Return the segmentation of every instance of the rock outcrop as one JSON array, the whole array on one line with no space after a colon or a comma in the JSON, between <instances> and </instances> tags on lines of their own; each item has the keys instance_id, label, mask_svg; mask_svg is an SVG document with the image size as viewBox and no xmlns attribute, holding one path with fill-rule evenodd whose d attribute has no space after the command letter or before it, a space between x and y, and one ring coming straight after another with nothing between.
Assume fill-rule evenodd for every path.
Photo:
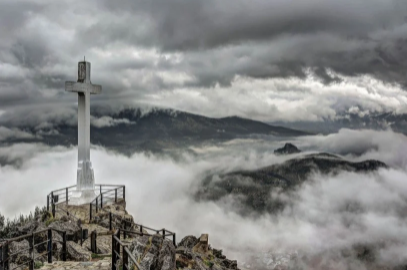
<instances>
[{"instance_id":1,"label":"rock outcrop","mask_svg":"<svg viewBox=\"0 0 407 270\"><path fill-rule=\"evenodd\" d=\"M13 256L11 256L11 263L15 264L16 265L20 265L30 260L31 260L32 256L30 250L30 246L28 241L27 240L23 240L19 242L16 241L11 243L10 242L9 249L11 255L20 251L17 255ZM44 257L39 257L39 253L34 249L34 256L38 262L39 261L43 262L47 259Z\"/></svg>"},{"instance_id":2,"label":"rock outcrop","mask_svg":"<svg viewBox=\"0 0 407 270\"><path fill-rule=\"evenodd\" d=\"M168 239L163 239L159 234L151 236L137 236L130 246L129 249L139 264L143 269L158 270L168 270L175 269L175 248L172 242Z\"/></svg>"},{"instance_id":3,"label":"rock outcrop","mask_svg":"<svg viewBox=\"0 0 407 270\"><path fill-rule=\"evenodd\" d=\"M177 269L189 269L210 270L208 269L226 270L230 269L234 270L238 270L237 265L237 261L228 259L222 254L222 250L214 249L209 245L208 238L208 234L204 234L198 239L193 236L187 236L182 239L178 246L176 250L176 263Z\"/></svg>"},{"instance_id":4,"label":"rock outcrop","mask_svg":"<svg viewBox=\"0 0 407 270\"><path fill-rule=\"evenodd\" d=\"M299 153L301 152L296 146L290 143L286 143L284 146L284 147L277 149L273 152L276 154L283 155Z\"/></svg>"},{"instance_id":5,"label":"rock outcrop","mask_svg":"<svg viewBox=\"0 0 407 270\"><path fill-rule=\"evenodd\" d=\"M91 252L90 252L86 249L80 245L72 241L67 241L67 260L78 261L90 261L91 259Z\"/></svg>"}]
</instances>

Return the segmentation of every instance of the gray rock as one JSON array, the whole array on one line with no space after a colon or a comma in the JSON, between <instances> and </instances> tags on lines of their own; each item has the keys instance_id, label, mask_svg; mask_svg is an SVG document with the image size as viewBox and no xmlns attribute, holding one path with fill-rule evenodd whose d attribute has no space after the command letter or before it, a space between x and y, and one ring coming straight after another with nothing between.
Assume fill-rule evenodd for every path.
<instances>
[{"instance_id":1,"label":"gray rock","mask_svg":"<svg viewBox=\"0 0 407 270\"><path fill-rule=\"evenodd\" d=\"M301 151L294 145L290 143L287 143L284 145L285 146L274 151L275 154L289 154L300 153Z\"/></svg>"},{"instance_id":2,"label":"gray rock","mask_svg":"<svg viewBox=\"0 0 407 270\"><path fill-rule=\"evenodd\" d=\"M172 242L168 239L163 239L159 234L152 236L138 236L130 245L129 249L133 256L138 260L140 265L143 269L158 270L166 270L175 269L175 248ZM130 263L130 269L133 265Z\"/></svg>"},{"instance_id":3,"label":"gray rock","mask_svg":"<svg viewBox=\"0 0 407 270\"><path fill-rule=\"evenodd\" d=\"M178 245L179 246L183 246L183 247L191 249L192 248L199 242L199 239L194 236L190 235L185 237L184 237Z\"/></svg>"},{"instance_id":4,"label":"gray rock","mask_svg":"<svg viewBox=\"0 0 407 270\"><path fill-rule=\"evenodd\" d=\"M36 221L29 221L31 222L27 222L27 223L17 227L17 235L15 236L20 236L24 235L29 234L35 231L37 227L38 227L40 223Z\"/></svg>"},{"instance_id":5,"label":"gray rock","mask_svg":"<svg viewBox=\"0 0 407 270\"><path fill-rule=\"evenodd\" d=\"M79 237L81 228L74 222L69 222L71 221L66 222L60 221L56 221L52 223L51 223L48 228L50 228L54 229L58 231L66 231L67 240L71 241L75 241L75 242L79 241L80 235ZM60 232L60 236L62 236Z\"/></svg>"},{"instance_id":6,"label":"gray rock","mask_svg":"<svg viewBox=\"0 0 407 270\"><path fill-rule=\"evenodd\" d=\"M76 243L72 241L68 241L67 244L67 260L78 261L90 261L91 259L91 253L83 247Z\"/></svg>"},{"instance_id":7,"label":"gray rock","mask_svg":"<svg viewBox=\"0 0 407 270\"><path fill-rule=\"evenodd\" d=\"M237 262L236 260L232 260L224 259L222 262L225 267L229 269L237 269Z\"/></svg>"},{"instance_id":8,"label":"gray rock","mask_svg":"<svg viewBox=\"0 0 407 270\"><path fill-rule=\"evenodd\" d=\"M34 236L34 242L36 246L37 244L36 248L39 253L45 252L47 248L48 232L46 231L39 233L37 233L38 232L47 229L45 225L42 223L40 223L36 228L34 231L36 233Z\"/></svg>"},{"instance_id":9,"label":"gray rock","mask_svg":"<svg viewBox=\"0 0 407 270\"><path fill-rule=\"evenodd\" d=\"M19 253L11 257L11 263L18 265L22 264L27 262L27 264L24 264L28 266L28 262L32 259L32 256L30 250L30 246L28 241L24 239L24 240L17 242L15 241L10 243L9 248L10 255L18 252ZM34 249L34 257L36 261L39 261L44 262L46 259L44 255L44 257L40 257L39 253Z\"/></svg>"},{"instance_id":10,"label":"gray rock","mask_svg":"<svg viewBox=\"0 0 407 270\"><path fill-rule=\"evenodd\" d=\"M168 239L164 239L161 246L159 253L158 260L158 269L165 270L170 270L175 269L176 262L175 261L175 248L172 242Z\"/></svg>"}]
</instances>

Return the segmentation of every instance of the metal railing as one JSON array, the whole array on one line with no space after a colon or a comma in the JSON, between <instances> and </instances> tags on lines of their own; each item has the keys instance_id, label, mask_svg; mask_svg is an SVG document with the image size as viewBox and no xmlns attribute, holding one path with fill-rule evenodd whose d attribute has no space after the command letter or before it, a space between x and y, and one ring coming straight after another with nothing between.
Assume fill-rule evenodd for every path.
<instances>
[{"instance_id":1,"label":"metal railing","mask_svg":"<svg viewBox=\"0 0 407 270\"><path fill-rule=\"evenodd\" d=\"M93 214L96 213L106 205L116 203L122 200L125 201L125 186L123 185L98 185L99 187L99 195L90 203L89 220L90 222L93 218Z\"/></svg>"},{"instance_id":2,"label":"metal railing","mask_svg":"<svg viewBox=\"0 0 407 270\"><path fill-rule=\"evenodd\" d=\"M120 236L121 230L119 229L116 233L112 235L112 258L111 269L114 270L121 270L119 269L128 270L133 269L129 263L129 258L131 262L134 265L137 270L141 270L142 269L139 264L137 260L132 254L125 243L124 243L120 240Z\"/></svg>"},{"instance_id":3,"label":"metal railing","mask_svg":"<svg viewBox=\"0 0 407 270\"><path fill-rule=\"evenodd\" d=\"M95 184L95 193L99 193L95 199L90 203L89 220L92 220L93 213L97 213L99 209L108 204L112 203L116 203L122 200L125 201L125 185L117 185ZM56 206L60 204L64 204L68 205L74 191L76 191L76 185L52 191L51 193L47 195L47 211L51 211L53 216L55 217L56 211Z\"/></svg>"},{"instance_id":4,"label":"metal railing","mask_svg":"<svg viewBox=\"0 0 407 270\"><path fill-rule=\"evenodd\" d=\"M138 270L142 269L137 260L132 254L128 247L129 244L122 242L120 236L122 231L125 239L127 234L128 235L134 234L142 236L154 236L151 234L143 232L143 229L147 229L155 231L159 234L160 231L140 225L140 232L134 231L129 231L118 229L112 236L112 261L111 265L113 270L120 270L118 269L128 270L133 269L129 263L129 260ZM173 236L174 245L175 247L175 233L169 231L162 228L162 235L164 239L168 236Z\"/></svg>"},{"instance_id":5,"label":"metal railing","mask_svg":"<svg viewBox=\"0 0 407 270\"><path fill-rule=\"evenodd\" d=\"M55 218L55 206L59 204L65 203L68 204L70 196L71 194L72 196L73 191L76 191L76 185L74 185L68 187L52 191L51 193L47 195L47 211L50 211L50 207L53 215Z\"/></svg>"},{"instance_id":6,"label":"metal railing","mask_svg":"<svg viewBox=\"0 0 407 270\"><path fill-rule=\"evenodd\" d=\"M47 255L47 259L48 263L52 263L53 251L52 252L53 242L58 243L62 244L62 249L60 254L62 255L62 260L66 262L67 254L67 241L66 232L53 229L49 228L25 235L9 239L8 239L0 245L0 270L11 270L19 268L22 266L28 266L28 270L33 270L35 265L35 261L38 261L38 259ZM10 253L10 244L17 241L21 241L23 240L27 240L29 244L29 248ZM25 252L29 252L30 259L29 259L20 264L10 268L11 263L16 261L17 256ZM43 233L47 233L47 240L39 243L35 243L36 236L40 238ZM53 231L62 234L62 241L55 240L53 241L52 233ZM41 247L42 246L46 250L36 256L36 248Z\"/></svg>"},{"instance_id":7,"label":"metal railing","mask_svg":"<svg viewBox=\"0 0 407 270\"><path fill-rule=\"evenodd\" d=\"M90 237L90 244L92 253L97 253L97 236L104 236L114 234L114 229L120 230L123 234L123 239L126 239L129 235L150 236L161 234L163 239L168 238L172 241L174 246L176 247L176 233L170 231L164 228L159 230L148 227L125 219L121 216L114 214L111 212L107 212L109 215L109 232L101 232L97 233L96 231L92 231ZM113 218L114 216L120 220L120 224L119 228L114 228L113 223L114 223ZM134 226L138 227L138 231L133 230Z\"/></svg>"}]
</instances>

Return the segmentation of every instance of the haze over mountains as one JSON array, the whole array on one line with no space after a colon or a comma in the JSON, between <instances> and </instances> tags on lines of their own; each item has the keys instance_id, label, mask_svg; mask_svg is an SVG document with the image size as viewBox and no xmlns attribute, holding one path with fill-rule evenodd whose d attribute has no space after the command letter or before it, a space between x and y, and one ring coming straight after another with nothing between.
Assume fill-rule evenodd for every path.
<instances>
[{"instance_id":1,"label":"haze over mountains","mask_svg":"<svg viewBox=\"0 0 407 270\"><path fill-rule=\"evenodd\" d=\"M125 154L131 154L137 151L148 151L161 152L166 149L174 149L180 147L186 147L198 144L222 142L238 138L245 138L264 135L279 137L284 137L336 133L342 128L359 129L385 130L390 128L396 132L407 134L407 114L386 113L382 114L368 114L356 113L336 116L335 120L326 119L321 122L274 122L266 123L234 116L219 118L213 118L170 109L152 108L147 111L137 108L124 109L117 111L107 111L96 107L93 111L91 122L91 140L93 145L100 145ZM0 143L35 142L42 142L48 145L61 145L68 146L77 144L77 132L76 115L71 114L61 117L54 117L46 116L50 119L35 120L22 122L16 122L9 116L0 119L3 128L0 132Z\"/></svg>"},{"instance_id":2,"label":"haze over mountains","mask_svg":"<svg viewBox=\"0 0 407 270\"><path fill-rule=\"evenodd\" d=\"M271 125L280 125L289 128L293 128L315 133L322 133L327 134L337 132L342 128L357 129L362 129L385 130L390 128L396 132L407 134L407 114L397 114L393 112L379 113L339 113L334 119L326 118L321 121L312 121L278 122L270 122Z\"/></svg>"},{"instance_id":3,"label":"haze over mountains","mask_svg":"<svg viewBox=\"0 0 407 270\"><path fill-rule=\"evenodd\" d=\"M405 206L403 195L405 191L403 168L407 162L405 158L406 141L404 136L391 131L357 130L346 129L327 135L314 135L298 130L272 126L256 121L234 117L216 119L172 110L157 110L145 111L129 109L111 113L94 110L92 120L92 143L96 145L91 154L97 182L125 183L132 195L129 199L129 209L137 214L139 219L146 223L159 226L164 223L178 232L191 233L209 232L214 245L222 247L225 253L237 259L241 269L276 269L283 265L289 269L296 269L297 263L307 263L306 269L313 269L313 263L320 257L329 265L333 256L346 263L360 265L391 265L382 255L407 246L404 241L395 243L393 232L402 233L405 220L403 213ZM76 170L76 117L74 109L72 114L47 116L37 121L16 121L11 121L8 115L1 116L3 137L0 147L1 178L5 179L0 195L5 199L8 195L7 190L14 189L23 200L6 206L8 213L16 212L24 201L25 207L33 202L41 206L44 200L39 190L29 201L23 194L46 186L47 190L74 183ZM366 262L358 254L359 250L374 253L372 261ZM167 150L181 152L178 159L161 154ZM388 215L397 222L380 227L388 221ZM379 246L381 239L388 239L387 246ZM376 231L372 233L361 228L373 227ZM275 152L288 142L294 143ZM324 243L328 231L330 243ZM352 255L346 257L341 254L345 251ZM15 162L20 166L7 166ZM37 180L24 182L27 178Z\"/></svg>"},{"instance_id":4,"label":"haze over mountains","mask_svg":"<svg viewBox=\"0 0 407 270\"><path fill-rule=\"evenodd\" d=\"M246 138L253 135L266 135L280 137L288 137L306 135L311 133L278 126L274 126L261 122L237 117L211 118L199 115L167 109L153 109L145 113L139 109L126 109L109 114L98 112L94 113L91 126L91 144L99 145L126 154L132 154L136 151L147 151L160 152L167 149L172 149L205 143L215 143L240 138ZM34 135L28 136L12 137L6 140L5 143L30 142L42 142L48 145L62 145L66 146L77 145L77 123L71 120L61 119L50 124L38 123L33 124L25 123L18 126L19 130Z\"/></svg>"},{"instance_id":5,"label":"haze over mountains","mask_svg":"<svg viewBox=\"0 0 407 270\"><path fill-rule=\"evenodd\" d=\"M217 174L206 177L202 182L202 188L196 194L197 199L202 200L210 200L219 201L228 196L237 196L242 207L240 213L245 214L262 213L266 212L275 214L283 210L287 206L282 200L274 199L269 195L274 192L281 193L287 193L296 189L301 188L301 185L316 173L332 176L343 172L368 173L374 172L381 168L389 168L385 163L375 160L366 160L359 162L352 162L344 159L338 156L326 153L318 153L314 154L303 154L291 155L290 159L284 162L253 170L240 171L240 170L224 174Z\"/></svg>"}]
</instances>

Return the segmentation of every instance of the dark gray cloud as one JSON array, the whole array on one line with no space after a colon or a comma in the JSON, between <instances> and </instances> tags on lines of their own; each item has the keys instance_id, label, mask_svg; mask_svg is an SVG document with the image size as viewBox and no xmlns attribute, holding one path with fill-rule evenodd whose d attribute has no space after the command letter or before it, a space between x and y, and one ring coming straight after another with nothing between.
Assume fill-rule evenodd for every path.
<instances>
[{"instance_id":1,"label":"dark gray cloud","mask_svg":"<svg viewBox=\"0 0 407 270\"><path fill-rule=\"evenodd\" d=\"M222 95L223 102L232 108L226 114L235 114L264 120L269 111L275 111L273 118L292 121L290 117L279 115L278 105L258 99L264 109L261 113L255 97L267 95L253 85L253 92L245 91L246 97L240 98L254 101L252 107L242 111L237 108L247 106L244 102L229 104L228 96L241 92L241 77L249 82L253 79L266 82L271 79L285 78L288 86L293 76L299 78L295 87L291 85L289 90L306 88L303 84L312 72L315 79L327 85L343 82L346 88L350 77L371 76L386 83L407 85L405 73L407 52L406 40L407 32L407 2L402 0L310 1L276 1L256 0L248 2L243 0L207 1L168 0L136 1L61 1L50 3L40 0L25 2L7 1L0 2L0 109L5 110L13 106L40 105L56 103L64 106L73 104L77 98L63 91L65 80L76 80L76 63L85 55L92 63L92 81L103 85L103 95L95 96L92 102L121 104L138 102L173 107L173 103L162 101L178 99L180 91L191 94L183 96L189 104L178 104L176 108L207 114L213 111L206 103L218 103L217 86L228 88L230 95ZM327 117L332 116L331 110L346 109L355 105L362 106L361 95L346 99L337 93L332 97L345 105L329 104L330 108L316 113L307 120L313 121L323 115ZM295 100L304 99L304 94L301 90L297 97L289 97ZM386 109L397 108L392 104L387 104ZM279 93L288 87L280 85Z\"/></svg>"}]
</instances>

